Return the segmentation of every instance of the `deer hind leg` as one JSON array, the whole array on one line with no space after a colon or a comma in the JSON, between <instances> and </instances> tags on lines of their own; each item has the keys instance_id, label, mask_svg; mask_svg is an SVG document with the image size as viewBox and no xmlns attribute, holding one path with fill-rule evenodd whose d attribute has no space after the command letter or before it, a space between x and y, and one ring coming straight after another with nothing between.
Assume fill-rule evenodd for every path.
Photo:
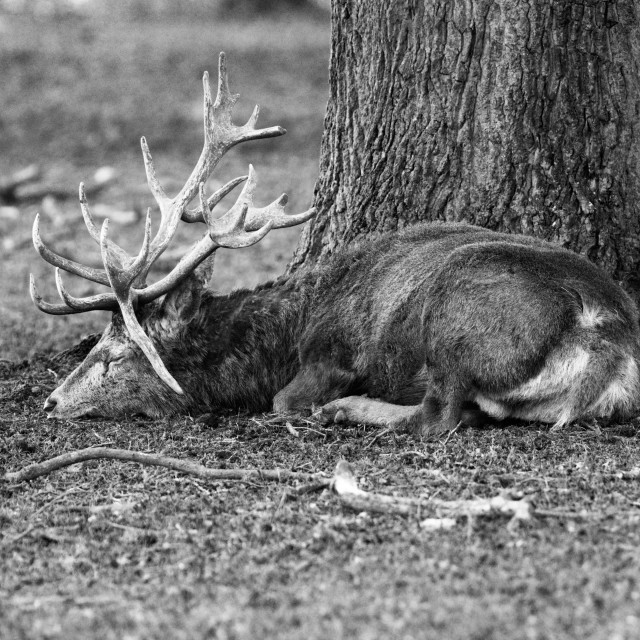
<instances>
[{"instance_id":1,"label":"deer hind leg","mask_svg":"<svg viewBox=\"0 0 640 640\"><path fill-rule=\"evenodd\" d=\"M559 414L553 427L554 431L560 430L564 425L575 420L610 419L623 419L635 414L637 410L639 388L638 367L635 359L631 354L605 353L591 353L589 366L577 382L573 383L567 394L566 405Z\"/></svg>"},{"instance_id":2,"label":"deer hind leg","mask_svg":"<svg viewBox=\"0 0 640 640\"><path fill-rule=\"evenodd\" d=\"M640 393L640 379L636 357L608 342L594 340L591 345L585 343L564 345L549 356L542 370L528 380L506 391L495 393L478 392L474 397L480 407L491 415L501 417L513 417L531 422L536 421L551 423L555 432L573 421L600 419L623 418L638 414Z\"/></svg>"}]
</instances>

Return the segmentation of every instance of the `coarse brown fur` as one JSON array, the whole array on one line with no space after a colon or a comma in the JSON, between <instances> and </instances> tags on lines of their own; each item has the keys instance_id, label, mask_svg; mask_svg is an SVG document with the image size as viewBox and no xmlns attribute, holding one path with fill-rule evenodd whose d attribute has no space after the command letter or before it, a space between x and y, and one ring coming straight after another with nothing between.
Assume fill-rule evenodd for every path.
<instances>
[{"instance_id":1,"label":"coarse brown fur","mask_svg":"<svg viewBox=\"0 0 640 640\"><path fill-rule=\"evenodd\" d=\"M473 422L481 411L495 418L515 417L561 424L582 418L624 416L638 412L640 347L637 309L627 294L599 269L582 257L536 238L498 233L464 224L421 224L341 252L322 265L260 287L217 297L202 287L206 278L192 277L176 291L139 311L139 319L166 365L186 393L180 396L161 383L136 345L129 340L117 313L98 345L46 403L51 415L103 414L144 413L155 416L227 407L292 412L322 406L327 419L345 419L396 426L409 426L429 435L454 428L461 418Z\"/></svg>"}]
</instances>

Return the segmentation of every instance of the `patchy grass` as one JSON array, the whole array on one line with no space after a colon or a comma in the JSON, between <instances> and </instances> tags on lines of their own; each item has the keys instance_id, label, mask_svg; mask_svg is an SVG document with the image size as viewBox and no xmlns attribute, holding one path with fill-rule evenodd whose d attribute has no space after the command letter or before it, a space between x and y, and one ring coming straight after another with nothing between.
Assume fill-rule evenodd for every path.
<instances>
[{"instance_id":1,"label":"patchy grass","mask_svg":"<svg viewBox=\"0 0 640 640\"><path fill-rule=\"evenodd\" d=\"M638 466L637 424L601 429L572 428L557 434L537 425L459 431L445 441L423 444L404 435L296 421L297 438L271 416L225 415L156 422L44 421L40 405L73 362L44 356L74 343L81 335L104 326L104 317L50 318L33 310L26 293L27 272L34 271L43 290L53 296L52 273L28 245L34 207L23 207L18 218L0 220L3 243L0 330L4 360L0 362L0 473L68 451L96 444L186 457L213 467L268 468L331 472L339 458L349 459L367 490L454 499L510 493L556 513L513 528L503 517L460 519L451 531L426 531L418 519L347 512L328 492L287 499L287 486L264 482L204 482L165 470L110 462L88 462L21 485L0 484L0 636L8 638L423 638L636 639L640 634L640 487L618 473ZM12 17L2 19L0 118L2 174L37 159L50 179L75 190L75 184L105 163L119 168L120 180L96 200L122 207L149 204L136 139L147 134L164 181L174 189L189 171L200 149L199 76L205 67L213 71L218 50L228 51L233 87L244 95L237 112L247 117L252 102L263 101L263 124L283 124L291 131L285 138L236 148L211 184L218 184L256 164L265 201L285 190L292 192L292 210L308 206L315 176L325 94L328 40L326 23L297 18L259 23L101 22L85 19L43 22ZM217 263L216 288L255 284L281 271L296 240L296 231L269 237L252 252L226 252ZM43 236L73 256L90 261L95 249L86 237L75 202L59 202L65 218L43 220ZM122 228L117 238L131 249L141 239L140 229ZM186 243L198 231L188 230L179 239ZM89 292L77 281L74 292Z\"/></svg>"}]
</instances>

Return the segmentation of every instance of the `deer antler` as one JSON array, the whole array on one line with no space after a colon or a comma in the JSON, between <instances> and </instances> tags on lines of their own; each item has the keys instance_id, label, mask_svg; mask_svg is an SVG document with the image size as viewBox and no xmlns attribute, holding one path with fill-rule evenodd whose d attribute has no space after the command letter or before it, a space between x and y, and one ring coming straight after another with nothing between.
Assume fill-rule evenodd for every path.
<instances>
[{"instance_id":1,"label":"deer antler","mask_svg":"<svg viewBox=\"0 0 640 640\"><path fill-rule=\"evenodd\" d=\"M165 294L186 279L200 263L220 247L237 248L249 246L259 241L273 228L289 227L306 221L316 213L314 209L292 216L285 215L286 194L264 208L253 208L253 196L256 185L255 171L250 164L249 175L233 179L207 198L204 185L223 155L233 146L245 141L284 135L285 130L279 126L260 129L255 128L259 110L257 105L245 126L233 125L231 113L239 95L229 92L225 54L221 53L219 59L217 97L212 101L207 71L203 75L204 97L204 146L198 161L179 193L173 199L167 195L158 180L150 151L144 136L141 143L148 185L160 209L161 220L157 233L151 238L150 211L147 215L143 244L138 256L131 256L108 237L108 218L99 232L92 218L82 183L79 190L79 199L84 221L90 235L100 246L104 270L83 265L60 255L49 249L41 239L38 214L33 225L33 244L43 259L56 267L56 285L63 304L49 304L42 299L35 286L34 277L30 275L30 294L36 306L46 313L59 315L96 310L120 310L130 336L139 346L163 381L178 393L182 393L181 388L165 367L150 339L144 332L136 317L135 309ZM176 231L180 220L188 223L204 222L208 230L201 240L183 257L169 274L149 287L145 286L147 276L153 264L166 249ZM59 269L112 288L112 292L77 299L65 290ZM210 211L233 189L246 179L245 185L231 209L220 218L214 220ZM186 207L199 194L199 207L191 211Z\"/></svg>"}]
</instances>

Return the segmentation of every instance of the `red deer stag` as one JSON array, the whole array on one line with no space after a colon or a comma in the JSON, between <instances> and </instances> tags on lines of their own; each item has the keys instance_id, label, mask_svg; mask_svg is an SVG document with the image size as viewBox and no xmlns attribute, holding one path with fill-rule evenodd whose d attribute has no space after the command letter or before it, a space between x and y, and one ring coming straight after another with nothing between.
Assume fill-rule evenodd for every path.
<instances>
[{"instance_id":1,"label":"red deer stag","mask_svg":"<svg viewBox=\"0 0 640 640\"><path fill-rule=\"evenodd\" d=\"M35 247L45 260L56 266L56 283L64 305L44 303L31 280L31 296L40 310L57 315L100 309L113 310L113 319L83 363L48 398L43 408L52 417L146 415L154 417L226 407L289 413L321 405L324 418L415 429L424 435L436 434L486 415L498 419L510 417L563 425L576 419L622 417L637 413L640 398L638 362L640 356L638 314L635 304L606 274L582 257L536 238L503 234L464 224L421 224L341 251L325 262L261 286L220 296L206 289L217 247L241 248L259 241L270 229L298 224L312 217L313 210L293 216L283 215L284 196L264 209L252 206L255 178L252 169L238 199L226 214L215 220L210 210L245 177L233 180L207 199L203 184L225 152L239 142L284 134L282 128L255 129L257 107L246 126L233 126L230 115L237 97L229 92L224 57L220 57L217 100L212 102L206 73L204 79L205 144L197 165L176 198L168 197L158 182L146 141L141 142L149 187L162 212L159 230L152 240L148 216L141 253L133 258L108 238L108 221L99 232L93 221L81 186L80 203L87 229L100 248L105 270L90 268L55 254L41 240L36 217L33 234ZM164 278L146 287L148 271L169 243L180 221L206 223L207 233ZM111 288L112 292L79 299L64 290L60 268ZM187 206L199 194L199 208Z\"/></svg>"}]
</instances>

